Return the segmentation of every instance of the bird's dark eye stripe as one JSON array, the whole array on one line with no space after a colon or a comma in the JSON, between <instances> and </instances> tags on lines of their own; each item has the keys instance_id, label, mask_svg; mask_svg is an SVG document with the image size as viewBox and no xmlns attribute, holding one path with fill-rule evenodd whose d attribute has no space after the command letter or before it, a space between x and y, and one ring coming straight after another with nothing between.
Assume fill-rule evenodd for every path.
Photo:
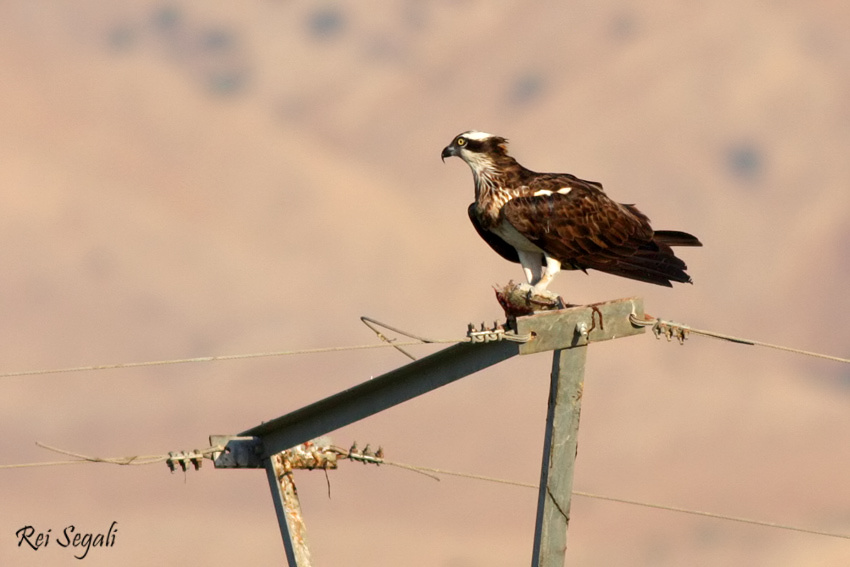
<instances>
[{"instance_id":1,"label":"bird's dark eye stripe","mask_svg":"<svg viewBox=\"0 0 850 567\"><path fill-rule=\"evenodd\" d=\"M463 144L457 144L460 146L465 146L468 151L477 152L484 152L484 144L482 141L476 140L467 139L463 139L465 143Z\"/></svg>"}]
</instances>

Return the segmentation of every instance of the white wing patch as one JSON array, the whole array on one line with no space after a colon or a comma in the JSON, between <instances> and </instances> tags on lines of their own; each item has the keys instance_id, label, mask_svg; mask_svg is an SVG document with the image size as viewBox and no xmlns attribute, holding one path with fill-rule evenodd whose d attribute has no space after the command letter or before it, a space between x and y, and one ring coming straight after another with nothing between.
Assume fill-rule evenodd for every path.
<instances>
[{"instance_id":1,"label":"white wing patch","mask_svg":"<svg viewBox=\"0 0 850 567\"><path fill-rule=\"evenodd\" d=\"M543 189L538 191L533 194L533 196L549 196L554 194L552 191ZM572 188L568 186L565 186L557 191L558 194L565 195L570 192Z\"/></svg>"}]
</instances>

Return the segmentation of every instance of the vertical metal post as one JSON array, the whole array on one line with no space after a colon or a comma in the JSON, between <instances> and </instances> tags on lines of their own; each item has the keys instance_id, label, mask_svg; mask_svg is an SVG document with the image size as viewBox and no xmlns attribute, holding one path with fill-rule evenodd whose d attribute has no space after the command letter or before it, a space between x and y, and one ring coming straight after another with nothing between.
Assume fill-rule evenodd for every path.
<instances>
[{"instance_id":1,"label":"vertical metal post","mask_svg":"<svg viewBox=\"0 0 850 567\"><path fill-rule=\"evenodd\" d=\"M564 566L569 520L574 468L577 449L577 440L587 347L583 345L554 351L545 435L532 563L532 567L560 567Z\"/></svg>"},{"instance_id":2,"label":"vertical metal post","mask_svg":"<svg viewBox=\"0 0 850 567\"><path fill-rule=\"evenodd\" d=\"M265 458L264 462L285 549L287 560L289 567L310 567L312 563L306 540L306 529L301 511L300 504L292 478L291 471L287 471L284 461L286 457L284 452Z\"/></svg>"}]
</instances>

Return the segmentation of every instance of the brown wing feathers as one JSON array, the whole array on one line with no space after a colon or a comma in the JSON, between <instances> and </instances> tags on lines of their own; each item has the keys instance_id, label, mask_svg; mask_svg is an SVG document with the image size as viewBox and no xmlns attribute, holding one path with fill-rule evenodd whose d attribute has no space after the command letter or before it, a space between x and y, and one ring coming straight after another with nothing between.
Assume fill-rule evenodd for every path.
<instances>
[{"instance_id":1,"label":"brown wing feathers","mask_svg":"<svg viewBox=\"0 0 850 567\"><path fill-rule=\"evenodd\" d=\"M675 231L652 231L648 218L632 205L621 205L611 200L598 187L572 182L570 191L564 195L554 192L563 187L565 179L561 179L551 195L544 195L514 198L501 209L505 219L530 240L567 267L582 269L593 269L633 279L670 287L672 282L690 282L685 263L674 254L670 246L701 246L699 240L687 233ZM558 180L547 179L547 186Z\"/></svg>"}]
</instances>

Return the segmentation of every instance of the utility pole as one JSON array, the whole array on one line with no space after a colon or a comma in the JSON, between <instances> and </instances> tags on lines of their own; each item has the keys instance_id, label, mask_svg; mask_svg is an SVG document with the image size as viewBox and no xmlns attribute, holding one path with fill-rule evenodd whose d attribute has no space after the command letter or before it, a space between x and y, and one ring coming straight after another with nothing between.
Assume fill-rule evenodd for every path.
<instances>
[{"instance_id":1,"label":"utility pole","mask_svg":"<svg viewBox=\"0 0 850 567\"><path fill-rule=\"evenodd\" d=\"M532 562L533 567L556 567L564 564L569 521L574 468L577 451L577 440L587 345L554 351L543 452Z\"/></svg>"},{"instance_id":2,"label":"utility pole","mask_svg":"<svg viewBox=\"0 0 850 567\"><path fill-rule=\"evenodd\" d=\"M632 325L629 319L631 314L642 320L644 316L642 298L630 298L597 304L538 313L516 318L516 335L531 337L524 343L501 340L479 343L460 343L282 416L249 429L237 436L210 436L211 445L223 445L226 449L215 458L215 468L266 468L268 478L290 567L307 567L310 561L299 556L299 541L303 541L303 523L292 527L287 520L288 495L281 489L279 473L275 469L276 454L496 364L514 356L554 351L532 563L532 567L561 567L564 563L585 362L589 343L644 333L645 328Z\"/></svg>"},{"instance_id":3,"label":"utility pole","mask_svg":"<svg viewBox=\"0 0 850 567\"><path fill-rule=\"evenodd\" d=\"M281 525L281 530L286 540L285 547L288 563L302 567L311 567L312 563L306 540L306 529L291 469L286 471L286 451L271 457L270 462L271 466L265 469L270 476L269 483L272 488L276 508L279 502L282 508L278 513L279 519L282 515L286 527L285 531ZM275 489L279 494L274 494Z\"/></svg>"}]
</instances>

